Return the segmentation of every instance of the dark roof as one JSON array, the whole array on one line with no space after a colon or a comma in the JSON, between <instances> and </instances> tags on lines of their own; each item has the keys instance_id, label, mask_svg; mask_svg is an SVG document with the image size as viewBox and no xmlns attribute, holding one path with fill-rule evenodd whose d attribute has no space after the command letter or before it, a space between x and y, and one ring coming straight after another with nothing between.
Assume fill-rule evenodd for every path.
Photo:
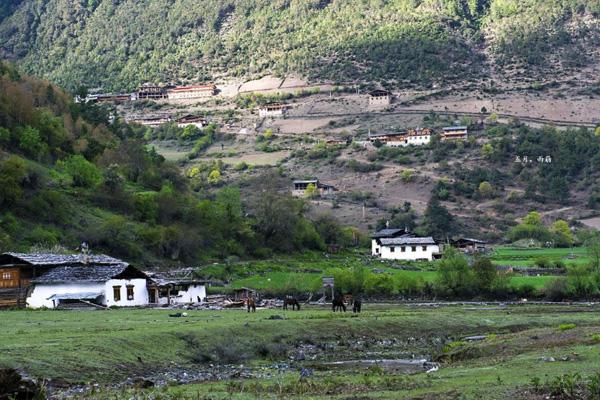
<instances>
[{"instance_id":1,"label":"dark roof","mask_svg":"<svg viewBox=\"0 0 600 400\"><path fill-rule=\"evenodd\" d=\"M486 242L482 240L470 238L461 238L454 240L453 243L458 244L472 243L475 244L486 244Z\"/></svg>"},{"instance_id":2,"label":"dark roof","mask_svg":"<svg viewBox=\"0 0 600 400\"><path fill-rule=\"evenodd\" d=\"M469 128L466 126L453 126L449 127L444 127L443 130L446 131L459 131L466 130Z\"/></svg>"},{"instance_id":3,"label":"dark roof","mask_svg":"<svg viewBox=\"0 0 600 400\"><path fill-rule=\"evenodd\" d=\"M85 264L84 255L80 254L63 254L41 253L22 253L8 252L6 253L0 254L0 265L11 264L27 264L39 266L49 266L73 264ZM128 265L124 261L105 255L100 254L98 255L87 255L87 263L100 264L123 264Z\"/></svg>"},{"instance_id":4,"label":"dark roof","mask_svg":"<svg viewBox=\"0 0 600 400\"><path fill-rule=\"evenodd\" d=\"M374 97L383 96L387 96L391 95L391 92L385 90L381 90L377 89L379 90L374 90L369 93L370 96Z\"/></svg>"},{"instance_id":5,"label":"dark roof","mask_svg":"<svg viewBox=\"0 0 600 400\"><path fill-rule=\"evenodd\" d=\"M386 246L389 245L421 245L432 244L432 245L436 244L435 240L431 237L400 237L396 238L384 238L380 240L382 245Z\"/></svg>"},{"instance_id":6,"label":"dark roof","mask_svg":"<svg viewBox=\"0 0 600 400\"><path fill-rule=\"evenodd\" d=\"M402 228L386 228L374 233L371 237L374 239L383 238L392 238L397 237L403 235L408 235L408 231L406 229Z\"/></svg>"},{"instance_id":7,"label":"dark roof","mask_svg":"<svg viewBox=\"0 0 600 400\"><path fill-rule=\"evenodd\" d=\"M95 264L85 265L67 265L54 268L32 281L35 283L58 283L81 282L103 282L108 280L121 278L126 279L147 278L147 275L133 267L123 263L124 264L104 265Z\"/></svg>"}]
</instances>

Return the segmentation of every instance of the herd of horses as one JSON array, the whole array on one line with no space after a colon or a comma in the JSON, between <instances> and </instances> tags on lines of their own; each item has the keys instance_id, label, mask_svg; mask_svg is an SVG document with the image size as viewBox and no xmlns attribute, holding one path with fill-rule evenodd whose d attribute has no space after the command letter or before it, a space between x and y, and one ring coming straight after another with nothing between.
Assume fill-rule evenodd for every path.
<instances>
[{"instance_id":1,"label":"herd of horses","mask_svg":"<svg viewBox=\"0 0 600 400\"><path fill-rule=\"evenodd\" d=\"M360 313L362 306L362 299L359 297L355 297L351 295L342 295L338 293L334 297L332 303L332 311L347 312L347 306L352 306L352 313ZM288 295L283 299L283 309L287 311L289 306L293 311L301 309L300 303L296 297ZM246 299L247 311L248 313L252 312L256 312L256 303L255 298L249 297Z\"/></svg>"}]
</instances>

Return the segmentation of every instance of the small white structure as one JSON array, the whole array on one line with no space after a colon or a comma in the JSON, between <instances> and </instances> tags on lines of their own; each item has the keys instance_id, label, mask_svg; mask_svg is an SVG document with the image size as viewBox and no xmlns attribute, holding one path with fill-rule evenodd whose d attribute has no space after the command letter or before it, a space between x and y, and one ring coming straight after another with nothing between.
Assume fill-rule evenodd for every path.
<instances>
[{"instance_id":1,"label":"small white structure","mask_svg":"<svg viewBox=\"0 0 600 400\"><path fill-rule=\"evenodd\" d=\"M158 295L156 298L152 292L150 295L152 302L161 305L184 304L195 304L204 302L207 295L206 290L206 281L193 280L189 279L163 279L153 278Z\"/></svg>"},{"instance_id":2,"label":"small white structure","mask_svg":"<svg viewBox=\"0 0 600 400\"><path fill-rule=\"evenodd\" d=\"M432 237L399 237L397 238L383 238L379 240L380 252L380 257L383 259L398 260L413 261L424 260L431 261L439 256L440 252L440 248L439 246Z\"/></svg>"},{"instance_id":3,"label":"small white structure","mask_svg":"<svg viewBox=\"0 0 600 400\"><path fill-rule=\"evenodd\" d=\"M29 308L56 308L62 306L66 306L70 303L89 303L108 307L113 306L123 307L148 305L149 300L147 275L124 262L123 264L105 265L89 264L67 265L54 268L32 281L32 290L26 301Z\"/></svg>"},{"instance_id":4,"label":"small white structure","mask_svg":"<svg viewBox=\"0 0 600 400\"><path fill-rule=\"evenodd\" d=\"M286 113L288 105L279 103L271 103L258 108L259 117L263 118L272 117L284 117Z\"/></svg>"},{"instance_id":5,"label":"small white structure","mask_svg":"<svg viewBox=\"0 0 600 400\"><path fill-rule=\"evenodd\" d=\"M413 235L409 233L408 229L404 228L386 228L371 234L372 244L372 255L376 256L380 256L381 252L381 245L380 240L386 238L386 239L402 237L413 237Z\"/></svg>"}]
</instances>

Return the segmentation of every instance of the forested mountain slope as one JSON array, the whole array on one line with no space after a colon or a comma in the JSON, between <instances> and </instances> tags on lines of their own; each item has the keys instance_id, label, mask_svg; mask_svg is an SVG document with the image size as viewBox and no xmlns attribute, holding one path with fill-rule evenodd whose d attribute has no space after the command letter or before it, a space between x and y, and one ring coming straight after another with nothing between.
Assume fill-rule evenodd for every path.
<instances>
[{"instance_id":1,"label":"forested mountain slope","mask_svg":"<svg viewBox=\"0 0 600 400\"><path fill-rule=\"evenodd\" d=\"M59 244L73 250L83 241L89 242L95 251L105 251L112 255L154 267L161 264L193 263L202 260L236 257L264 256L274 252L325 248L326 244L344 239L344 230L333 222L326 224L304 218L305 208L302 201L267 190L252 204L243 203L238 189L231 187L209 191L202 187L190 188L189 181L175 164L168 162L142 141L143 128L130 126L118 120L111 122L108 113L98 106L72 103L72 98L50 83L23 76L10 65L0 62L0 251L28 251L32 245L47 249Z\"/></svg>"},{"instance_id":2,"label":"forested mountain slope","mask_svg":"<svg viewBox=\"0 0 600 400\"><path fill-rule=\"evenodd\" d=\"M551 67L554 74L569 68L577 68L593 62L598 43L600 0L263 0L62 0L9 0L0 5L0 58L16 59L26 71L72 89L79 85L119 90L131 89L143 81L199 81L224 76L254 76L266 73L295 73L316 79L378 81L391 85L422 84L481 76L491 69L529 71Z\"/></svg>"}]
</instances>

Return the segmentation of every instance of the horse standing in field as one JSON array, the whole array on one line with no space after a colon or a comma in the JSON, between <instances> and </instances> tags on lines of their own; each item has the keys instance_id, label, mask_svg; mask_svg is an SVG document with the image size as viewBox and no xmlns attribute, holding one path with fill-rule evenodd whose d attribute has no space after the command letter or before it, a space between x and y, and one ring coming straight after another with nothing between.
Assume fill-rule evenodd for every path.
<instances>
[{"instance_id":1,"label":"horse standing in field","mask_svg":"<svg viewBox=\"0 0 600 400\"><path fill-rule=\"evenodd\" d=\"M248 297L246 300L247 308L247 312L250 313L252 309L252 312L256 312L256 304L255 300L251 297Z\"/></svg>"},{"instance_id":2,"label":"horse standing in field","mask_svg":"<svg viewBox=\"0 0 600 400\"><path fill-rule=\"evenodd\" d=\"M288 306L292 306L292 310L300 310L300 304L296 298L292 296L287 296L284 298L283 305L283 309L286 310L288 309Z\"/></svg>"},{"instance_id":3,"label":"horse standing in field","mask_svg":"<svg viewBox=\"0 0 600 400\"><path fill-rule=\"evenodd\" d=\"M358 297L353 299L353 307L352 309L353 313L360 313L361 311L362 304L362 300Z\"/></svg>"},{"instance_id":4,"label":"horse standing in field","mask_svg":"<svg viewBox=\"0 0 600 400\"><path fill-rule=\"evenodd\" d=\"M344 297L336 295L333 299L332 302L332 310L333 312L340 311L346 312L346 306L344 301Z\"/></svg>"}]
</instances>

